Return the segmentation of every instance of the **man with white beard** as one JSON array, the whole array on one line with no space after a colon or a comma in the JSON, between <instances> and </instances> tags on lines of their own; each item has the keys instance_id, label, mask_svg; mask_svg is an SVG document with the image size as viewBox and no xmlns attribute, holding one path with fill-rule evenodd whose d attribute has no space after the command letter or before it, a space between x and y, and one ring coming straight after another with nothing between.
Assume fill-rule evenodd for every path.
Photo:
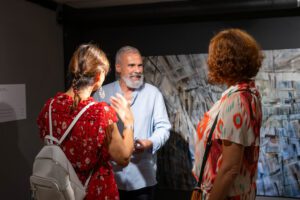
<instances>
[{"instance_id":1,"label":"man with white beard","mask_svg":"<svg viewBox=\"0 0 300 200\"><path fill-rule=\"evenodd\" d=\"M163 97L159 90L154 86L144 82L143 67L143 61L139 50L130 46L124 46L116 53L116 60L115 69L119 76L119 80L104 86L104 87L94 94L94 98L99 101L105 101L109 103L110 96L114 96L118 93L122 94L130 104L134 115L134 127L124 127L121 122L117 124L121 133L124 128L130 128L134 129L135 145L135 149L128 166L124 167L113 164L113 168L115 173L115 177L119 191L121 200L150 200L154 199L154 195L155 187L157 183L156 178L156 153L165 143L169 137L171 125L169 121Z\"/></svg>"}]
</instances>

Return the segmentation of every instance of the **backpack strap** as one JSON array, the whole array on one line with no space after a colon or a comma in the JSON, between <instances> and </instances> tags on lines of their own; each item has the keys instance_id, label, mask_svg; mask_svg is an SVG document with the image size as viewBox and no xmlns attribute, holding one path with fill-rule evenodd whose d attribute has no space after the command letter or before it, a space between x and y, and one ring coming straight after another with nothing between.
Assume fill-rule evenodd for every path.
<instances>
[{"instance_id":1,"label":"backpack strap","mask_svg":"<svg viewBox=\"0 0 300 200\"><path fill-rule=\"evenodd\" d=\"M49 106L49 129L50 135L45 136L45 139L48 141L50 141L50 144L53 144L53 141L57 143L58 146L62 143L69 133L78 120L87 109L94 104L95 104L95 102L91 102L84 107L76 116L71 123L63 135L59 140L53 136L52 127L52 104L54 101L54 99L52 99ZM94 169L90 172L90 174L88 178L85 183L84 187L87 188L89 182L93 173Z\"/></svg>"},{"instance_id":2,"label":"backpack strap","mask_svg":"<svg viewBox=\"0 0 300 200\"><path fill-rule=\"evenodd\" d=\"M214 121L209 133L206 146L203 158L201 169L198 180L196 187L194 189L198 190L201 189L201 184L205 167L208 156L212 143L211 141L212 135L216 126L219 114L219 111ZM248 88L246 89L242 89L234 91L233 93L237 92L241 92L244 91L249 92L252 96L253 92L249 89ZM249 101L250 105L250 111L251 117L253 117L253 113L251 104Z\"/></svg>"},{"instance_id":3,"label":"backpack strap","mask_svg":"<svg viewBox=\"0 0 300 200\"><path fill-rule=\"evenodd\" d=\"M54 101L54 99L52 99L49 106L49 110L48 112L49 118L48 116L49 122L49 131L50 135L45 136L45 141L47 144L49 140L51 145L52 143L53 145L53 141L58 142L56 143L60 142L53 136L52 127L52 104Z\"/></svg>"},{"instance_id":4,"label":"backpack strap","mask_svg":"<svg viewBox=\"0 0 300 200\"><path fill-rule=\"evenodd\" d=\"M212 140L212 136L216 126L218 120L219 112L218 112L217 116L216 116L212 126L209 133L207 140L207 142L204 154L202 163L201 168L201 169L198 180L197 185L195 189L197 190L201 189L201 184L206 163L207 159L209 155L210 149L212 145L211 138Z\"/></svg>"},{"instance_id":5,"label":"backpack strap","mask_svg":"<svg viewBox=\"0 0 300 200\"><path fill-rule=\"evenodd\" d=\"M68 134L76 123L81 116L91 105L95 104L95 102L91 102L83 108L76 116L71 123L68 128L65 132L63 136L60 138L59 143L60 144L62 143Z\"/></svg>"},{"instance_id":6,"label":"backpack strap","mask_svg":"<svg viewBox=\"0 0 300 200\"><path fill-rule=\"evenodd\" d=\"M49 106L49 129L50 135L45 136L45 140L46 139L50 140L50 144L53 144L53 141L57 143L59 146L62 143L69 133L78 120L82 115L91 105L95 104L95 102L91 102L84 107L76 116L71 123L65 132L59 140L53 136L52 123L52 104L54 100L55 99L52 99Z\"/></svg>"}]
</instances>

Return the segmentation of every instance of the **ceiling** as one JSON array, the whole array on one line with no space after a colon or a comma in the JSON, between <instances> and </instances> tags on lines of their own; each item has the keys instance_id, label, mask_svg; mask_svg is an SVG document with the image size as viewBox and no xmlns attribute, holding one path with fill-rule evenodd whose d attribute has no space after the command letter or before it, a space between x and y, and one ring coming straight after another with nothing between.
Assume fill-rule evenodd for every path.
<instances>
[{"instance_id":1,"label":"ceiling","mask_svg":"<svg viewBox=\"0 0 300 200\"><path fill-rule=\"evenodd\" d=\"M74 8L92 8L111 7L117 6L134 5L149 4L156 3L175 2L181 2L190 1L188 0L51 0L59 4L63 4Z\"/></svg>"},{"instance_id":2,"label":"ceiling","mask_svg":"<svg viewBox=\"0 0 300 200\"><path fill-rule=\"evenodd\" d=\"M80 25L85 26L107 25L108 26L131 25L160 24L163 23L181 23L214 20L230 20L256 18L269 17L300 16L300 0L26 0L53 10L57 12L57 21L62 24L76 26Z\"/></svg>"}]
</instances>

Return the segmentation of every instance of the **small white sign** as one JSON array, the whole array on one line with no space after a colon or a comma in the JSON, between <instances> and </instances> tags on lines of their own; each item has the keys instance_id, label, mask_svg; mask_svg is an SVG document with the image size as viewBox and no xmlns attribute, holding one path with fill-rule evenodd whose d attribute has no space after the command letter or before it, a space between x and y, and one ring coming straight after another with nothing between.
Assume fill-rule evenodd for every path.
<instances>
[{"instance_id":1,"label":"small white sign","mask_svg":"<svg viewBox=\"0 0 300 200\"><path fill-rule=\"evenodd\" d=\"M25 84L0 84L0 122L4 122L17 120L26 119L26 99Z\"/></svg>"}]
</instances>

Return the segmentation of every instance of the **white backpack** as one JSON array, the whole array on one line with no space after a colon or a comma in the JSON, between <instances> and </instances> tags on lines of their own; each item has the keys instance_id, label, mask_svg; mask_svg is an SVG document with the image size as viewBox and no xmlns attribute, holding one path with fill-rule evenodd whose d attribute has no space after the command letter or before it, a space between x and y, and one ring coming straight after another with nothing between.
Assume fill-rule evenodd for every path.
<instances>
[{"instance_id":1,"label":"white backpack","mask_svg":"<svg viewBox=\"0 0 300 200\"><path fill-rule=\"evenodd\" d=\"M36 157L33 164L33 173L30 178L30 182L32 193L33 199L40 200L81 200L85 198L86 192L86 188L91 177L92 171L91 173L84 186L83 186L76 173L72 165L62 150L59 145L61 144L75 124L80 117L94 102L92 102L87 105L79 112L65 132L61 139L59 140L53 136L52 131L52 123L51 110L53 99L49 106L49 129L50 135L45 136L46 144L41 150ZM53 141L56 143L55 145Z\"/></svg>"}]
</instances>

